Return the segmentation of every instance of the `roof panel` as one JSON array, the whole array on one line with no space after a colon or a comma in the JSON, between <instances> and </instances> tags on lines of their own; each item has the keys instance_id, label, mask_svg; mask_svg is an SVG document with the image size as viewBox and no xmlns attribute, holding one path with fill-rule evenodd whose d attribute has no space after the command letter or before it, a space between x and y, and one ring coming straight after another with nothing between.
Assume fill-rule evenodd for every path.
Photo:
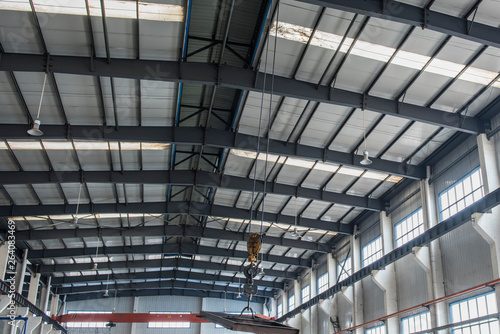
<instances>
[{"instance_id":1,"label":"roof panel","mask_svg":"<svg viewBox=\"0 0 500 334\"><path fill-rule=\"evenodd\" d=\"M0 117L4 123L17 123L17 124L26 122L26 115L24 110L19 102L19 95L14 89L9 73L5 72L0 72L0 99L2 102L2 107L0 111Z\"/></svg>"},{"instance_id":2,"label":"roof panel","mask_svg":"<svg viewBox=\"0 0 500 334\"><path fill-rule=\"evenodd\" d=\"M29 3L26 1L22 3L26 11L20 11L0 10L0 22L2 22L2 34L0 34L0 42L6 52L33 53L40 54L44 52L43 48L36 33L36 29L32 23L32 15Z\"/></svg>"}]
</instances>

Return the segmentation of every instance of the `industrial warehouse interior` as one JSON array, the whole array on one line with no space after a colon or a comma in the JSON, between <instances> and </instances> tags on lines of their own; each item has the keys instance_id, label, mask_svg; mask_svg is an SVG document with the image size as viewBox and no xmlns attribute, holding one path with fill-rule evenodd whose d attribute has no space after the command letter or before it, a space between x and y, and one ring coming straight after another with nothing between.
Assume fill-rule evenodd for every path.
<instances>
[{"instance_id":1,"label":"industrial warehouse interior","mask_svg":"<svg viewBox=\"0 0 500 334\"><path fill-rule=\"evenodd\" d=\"M500 0L0 0L0 327L0 334L49 333L194 334L239 333L318 334L500 333L500 167Z\"/></svg>"}]
</instances>

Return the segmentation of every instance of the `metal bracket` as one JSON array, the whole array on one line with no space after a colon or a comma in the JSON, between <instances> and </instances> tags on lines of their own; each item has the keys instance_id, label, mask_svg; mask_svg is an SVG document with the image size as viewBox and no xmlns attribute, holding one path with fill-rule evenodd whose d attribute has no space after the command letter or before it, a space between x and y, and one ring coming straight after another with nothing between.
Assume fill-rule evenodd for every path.
<instances>
[{"instance_id":1,"label":"metal bracket","mask_svg":"<svg viewBox=\"0 0 500 334\"><path fill-rule=\"evenodd\" d=\"M367 94L365 93L363 93L362 98L362 110L365 110L366 109L367 101Z\"/></svg>"},{"instance_id":2,"label":"metal bracket","mask_svg":"<svg viewBox=\"0 0 500 334\"><path fill-rule=\"evenodd\" d=\"M51 58L50 53L46 53L46 57L45 72L48 73L50 72L50 69L52 65L51 64Z\"/></svg>"},{"instance_id":3,"label":"metal bracket","mask_svg":"<svg viewBox=\"0 0 500 334\"><path fill-rule=\"evenodd\" d=\"M422 30L426 28L427 28L428 24L428 20L429 10L427 7L424 7L423 10L423 18L422 27L421 25L422 29Z\"/></svg>"}]
</instances>

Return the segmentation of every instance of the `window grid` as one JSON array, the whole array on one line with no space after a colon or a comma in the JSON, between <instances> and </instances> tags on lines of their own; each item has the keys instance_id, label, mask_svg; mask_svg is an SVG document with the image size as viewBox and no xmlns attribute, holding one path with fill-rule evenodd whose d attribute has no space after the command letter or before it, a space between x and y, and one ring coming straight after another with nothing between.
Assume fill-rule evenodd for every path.
<instances>
[{"instance_id":1,"label":"window grid","mask_svg":"<svg viewBox=\"0 0 500 334\"><path fill-rule=\"evenodd\" d=\"M317 281L318 290L318 294L319 294L327 290L328 288L328 277L329 279L328 272L319 277Z\"/></svg>"},{"instance_id":2,"label":"window grid","mask_svg":"<svg viewBox=\"0 0 500 334\"><path fill-rule=\"evenodd\" d=\"M281 303L277 305L277 317L279 318L283 316L283 304Z\"/></svg>"},{"instance_id":3,"label":"window grid","mask_svg":"<svg viewBox=\"0 0 500 334\"><path fill-rule=\"evenodd\" d=\"M395 232L395 238L396 248L404 244L413 239L424 232L424 225L423 212L421 207L414 212L399 222L394 226Z\"/></svg>"},{"instance_id":4,"label":"window grid","mask_svg":"<svg viewBox=\"0 0 500 334\"><path fill-rule=\"evenodd\" d=\"M442 222L480 199L484 196L484 192L482 180L482 176L480 168L478 167L461 179L439 194L440 218Z\"/></svg>"},{"instance_id":5,"label":"window grid","mask_svg":"<svg viewBox=\"0 0 500 334\"><path fill-rule=\"evenodd\" d=\"M190 328L191 326L190 322L148 322L148 328L175 328L177 329ZM189 314L192 312L162 311L160 312L149 312L152 314Z\"/></svg>"},{"instance_id":6,"label":"window grid","mask_svg":"<svg viewBox=\"0 0 500 334\"><path fill-rule=\"evenodd\" d=\"M366 329L365 334L385 334L385 324L382 325Z\"/></svg>"},{"instance_id":7,"label":"window grid","mask_svg":"<svg viewBox=\"0 0 500 334\"><path fill-rule=\"evenodd\" d=\"M68 328L105 328L107 323L105 322L68 322L66 324ZM68 314L72 314L76 313L83 314L110 314L113 312L109 311L68 311Z\"/></svg>"},{"instance_id":8,"label":"window grid","mask_svg":"<svg viewBox=\"0 0 500 334\"><path fill-rule=\"evenodd\" d=\"M295 299L294 295L293 295L288 298L288 311L290 311L294 309L295 307Z\"/></svg>"},{"instance_id":9,"label":"window grid","mask_svg":"<svg viewBox=\"0 0 500 334\"><path fill-rule=\"evenodd\" d=\"M367 244L362 248L362 252L363 266L364 267L372 263L381 258L383 254L382 247L382 243L381 236L379 236Z\"/></svg>"},{"instance_id":10,"label":"window grid","mask_svg":"<svg viewBox=\"0 0 500 334\"><path fill-rule=\"evenodd\" d=\"M465 321L497 313L497 308L495 295L494 291L481 295L466 299L450 304L450 312L451 322L453 323ZM457 334L476 333L487 334L500 333L500 328L498 319L493 318L486 320L480 321L458 326L452 328L452 333Z\"/></svg>"},{"instance_id":11,"label":"window grid","mask_svg":"<svg viewBox=\"0 0 500 334\"><path fill-rule=\"evenodd\" d=\"M401 319L401 334L408 334L421 331L427 330L431 328L431 324L430 311L425 312L406 317Z\"/></svg>"},{"instance_id":12,"label":"window grid","mask_svg":"<svg viewBox=\"0 0 500 334\"><path fill-rule=\"evenodd\" d=\"M337 266L337 277L339 282L342 281L352 275L352 263L350 255L349 257L348 257L344 260L340 262ZM342 269L343 266L343 271Z\"/></svg>"},{"instance_id":13,"label":"window grid","mask_svg":"<svg viewBox=\"0 0 500 334\"><path fill-rule=\"evenodd\" d=\"M302 299L301 297L302 304L306 302L310 299L310 285L308 285L303 288L302 287L301 294Z\"/></svg>"}]
</instances>

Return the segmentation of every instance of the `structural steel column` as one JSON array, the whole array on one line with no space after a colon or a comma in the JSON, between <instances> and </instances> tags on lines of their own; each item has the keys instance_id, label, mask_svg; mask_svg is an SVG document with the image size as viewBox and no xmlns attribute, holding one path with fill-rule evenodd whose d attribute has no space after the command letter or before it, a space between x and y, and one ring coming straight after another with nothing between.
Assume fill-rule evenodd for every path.
<instances>
[{"instance_id":1,"label":"structural steel column","mask_svg":"<svg viewBox=\"0 0 500 334\"><path fill-rule=\"evenodd\" d=\"M395 269L395 263L388 264L384 270L376 271L372 271L372 279L384 293L384 308L385 306L384 314L386 315L394 313L398 311L397 292L397 283ZM385 211L380 212L380 221L384 255L387 254L394 249L393 227L391 219L387 215ZM387 332L393 334L398 334L400 331L399 321L398 317L388 318L386 324Z\"/></svg>"},{"instance_id":2,"label":"structural steel column","mask_svg":"<svg viewBox=\"0 0 500 334\"><path fill-rule=\"evenodd\" d=\"M430 264L426 264L425 255L421 255L425 252L425 247L419 250L414 250L416 257L421 259L420 262L424 264L423 268L428 272L430 271L430 276L427 281L429 285L427 289L431 289L432 299L440 298L445 296L443 270L441 253L439 239L432 241L429 245L429 258ZM435 226L439 223L438 214L436 203L436 197L433 185L429 184L430 174L430 168L428 165L427 170L427 178L420 183L422 200L422 204L424 223L426 230ZM448 323L446 303L442 302L430 307L432 328L445 325ZM418 254L421 250L422 254Z\"/></svg>"}]
</instances>

